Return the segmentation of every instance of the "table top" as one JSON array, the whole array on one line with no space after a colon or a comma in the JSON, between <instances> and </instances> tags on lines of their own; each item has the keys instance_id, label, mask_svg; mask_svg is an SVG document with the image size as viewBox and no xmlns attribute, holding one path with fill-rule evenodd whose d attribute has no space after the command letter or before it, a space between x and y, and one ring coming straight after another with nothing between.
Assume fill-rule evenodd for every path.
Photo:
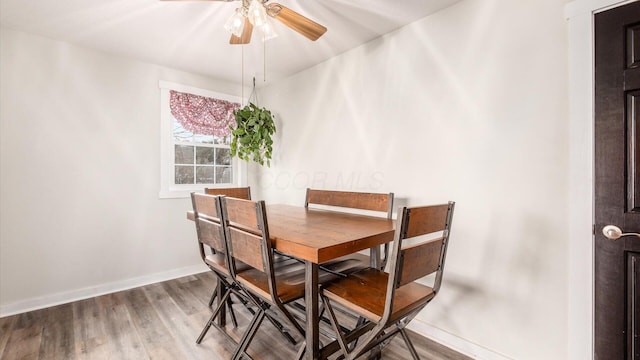
<instances>
[{"instance_id":1,"label":"table top","mask_svg":"<svg viewBox=\"0 0 640 360\"><path fill-rule=\"evenodd\" d=\"M277 205L267 205L267 216L270 236L274 242L274 247L280 251L316 263L320 263L359 251L392 241L394 233L394 221L385 218L325 210L309 209L301 206Z\"/></svg>"},{"instance_id":2,"label":"table top","mask_svg":"<svg viewBox=\"0 0 640 360\"><path fill-rule=\"evenodd\" d=\"M394 234L395 221L386 218L318 209L314 209L297 206L278 204L267 205L267 221L271 238L276 249L284 253L315 263L322 263L346 255L392 241ZM193 219L193 212L188 212L188 218Z\"/></svg>"}]
</instances>

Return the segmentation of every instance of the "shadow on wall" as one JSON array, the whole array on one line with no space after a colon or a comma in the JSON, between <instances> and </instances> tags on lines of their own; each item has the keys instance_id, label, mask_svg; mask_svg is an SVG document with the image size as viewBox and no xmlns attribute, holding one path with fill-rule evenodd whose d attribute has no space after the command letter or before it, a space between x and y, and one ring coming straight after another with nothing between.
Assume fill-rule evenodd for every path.
<instances>
[{"instance_id":1,"label":"shadow on wall","mask_svg":"<svg viewBox=\"0 0 640 360\"><path fill-rule=\"evenodd\" d=\"M443 280L442 289L453 296L447 294L447 301L438 301L440 307L442 311L432 312L429 313L430 320L428 322L437 324L444 323L454 327L448 330L460 334L462 329L456 326L456 322L449 314L456 314L457 309L462 308L464 303L472 303L480 305L482 307L489 306L492 301L485 288L477 281L470 281L469 279L448 272L445 265L445 272Z\"/></svg>"},{"instance_id":2,"label":"shadow on wall","mask_svg":"<svg viewBox=\"0 0 640 360\"><path fill-rule=\"evenodd\" d=\"M553 278L553 273L560 273L562 265L559 261L562 257L561 244L558 233L553 230L549 221L540 216L504 213L494 215L484 239L475 239L484 244L483 251L476 252L474 258L468 259L469 267L475 267L476 271L462 275L455 273L450 257L455 256L449 247L448 259L443 281L443 290L447 301L437 301L441 311L431 312L427 315L430 323L448 324L449 330L454 332L461 331L459 320L454 315L458 309L465 308L472 302L471 307L485 309L487 313L500 314L496 321L503 321L507 318L511 321L524 322L537 321L548 306L542 303L548 301L548 294L542 289L549 289L542 280ZM457 236L454 216L452 241L456 241ZM465 257L475 252L466 250ZM456 260L458 266L465 261ZM524 307L531 311L521 311Z\"/></svg>"},{"instance_id":3,"label":"shadow on wall","mask_svg":"<svg viewBox=\"0 0 640 360\"><path fill-rule=\"evenodd\" d=\"M489 281L493 282L502 293L517 300L524 301L534 299L542 284L542 279L548 279L554 274L544 275L550 272L557 272L562 265L554 260L554 254L562 260L562 247L561 236L562 230L554 231L549 220L535 214L511 213L504 214L494 214L489 228L491 232L485 242L485 257L482 263L481 273L486 274Z\"/></svg>"}]
</instances>

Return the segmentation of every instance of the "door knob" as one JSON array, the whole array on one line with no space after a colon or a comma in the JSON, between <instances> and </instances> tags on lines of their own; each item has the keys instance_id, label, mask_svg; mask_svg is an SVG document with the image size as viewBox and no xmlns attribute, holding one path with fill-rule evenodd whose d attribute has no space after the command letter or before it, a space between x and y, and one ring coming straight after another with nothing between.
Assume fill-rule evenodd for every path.
<instances>
[{"instance_id":1,"label":"door knob","mask_svg":"<svg viewBox=\"0 0 640 360\"><path fill-rule=\"evenodd\" d=\"M615 240L623 236L635 236L640 237L640 234L636 233L623 233L621 229L617 226L613 225L607 225L603 227L602 232L607 239Z\"/></svg>"}]
</instances>

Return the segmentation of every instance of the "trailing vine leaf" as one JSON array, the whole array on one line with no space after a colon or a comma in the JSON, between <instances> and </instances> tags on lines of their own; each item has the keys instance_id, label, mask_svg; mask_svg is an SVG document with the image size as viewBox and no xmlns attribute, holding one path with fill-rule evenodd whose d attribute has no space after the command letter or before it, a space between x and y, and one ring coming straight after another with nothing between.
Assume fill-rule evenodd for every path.
<instances>
[{"instance_id":1,"label":"trailing vine leaf","mask_svg":"<svg viewBox=\"0 0 640 360\"><path fill-rule=\"evenodd\" d=\"M232 129L232 140L230 145L231 155L247 161L253 161L262 165L266 163L269 167L272 154L272 146L273 142L271 137L276 131L275 124L271 112L265 108L261 108L250 102L247 106L235 111L236 127Z\"/></svg>"}]
</instances>

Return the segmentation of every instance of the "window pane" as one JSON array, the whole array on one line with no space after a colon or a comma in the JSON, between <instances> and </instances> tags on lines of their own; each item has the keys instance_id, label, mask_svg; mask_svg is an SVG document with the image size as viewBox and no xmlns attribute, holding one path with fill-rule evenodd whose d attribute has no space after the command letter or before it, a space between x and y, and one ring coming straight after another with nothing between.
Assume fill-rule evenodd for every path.
<instances>
[{"instance_id":1,"label":"window pane","mask_svg":"<svg viewBox=\"0 0 640 360\"><path fill-rule=\"evenodd\" d=\"M216 165L231 165L231 162L230 149L218 148L216 150Z\"/></svg>"},{"instance_id":2,"label":"window pane","mask_svg":"<svg viewBox=\"0 0 640 360\"><path fill-rule=\"evenodd\" d=\"M231 137L230 135L223 138L219 137L214 137L214 143L216 144L220 144L229 145L231 142Z\"/></svg>"},{"instance_id":3,"label":"window pane","mask_svg":"<svg viewBox=\"0 0 640 360\"><path fill-rule=\"evenodd\" d=\"M192 184L194 183L194 179L193 166L175 166L175 184Z\"/></svg>"},{"instance_id":4,"label":"window pane","mask_svg":"<svg viewBox=\"0 0 640 360\"><path fill-rule=\"evenodd\" d=\"M175 145L175 164L194 164L194 146L179 145Z\"/></svg>"},{"instance_id":5,"label":"window pane","mask_svg":"<svg viewBox=\"0 0 640 360\"><path fill-rule=\"evenodd\" d=\"M177 142L189 142L193 140L193 133L192 133L184 128L173 116L171 116L172 120L173 133L174 141Z\"/></svg>"},{"instance_id":6,"label":"window pane","mask_svg":"<svg viewBox=\"0 0 640 360\"><path fill-rule=\"evenodd\" d=\"M192 141L196 143L209 144L222 144L229 145L231 140L231 136L224 137L220 137L213 135L212 135L193 134L193 139L189 139L186 141Z\"/></svg>"},{"instance_id":7,"label":"window pane","mask_svg":"<svg viewBox=\"0 0 640 360\"><path fill-rule=\"evenodd\" d=\"M214 167L212 166L197 166L196 169L196 183L201 184L213 184L214 182Z\"/></svg>"},{"instance_id":8,"label":"window pane","mask_svg":"<svg viewBox=\"0 0 640 360\"><path fill-rule=\"evenodd\" d=\"M196 163L199 164L208 164L213 165L214 161L214 148L204 147L196 147Z\"/></svg>"},{"instance_id":9,"label":"window pane","mask_svg":"<svg viewBox=\"0 0 640 360\"><path fill-rule=\"evenodd\" d=\"M232 167L217 167L216 176L216 183L231 183L232 181Z\"/></svg>"},{"instance_id":10,"label":"window pane","mask_svg":"<svg viewBox=\"0 0 640 360\"><path fill-rule=\"evenodd\" d=\"M198 143L213 144L214 142L214 136L212 135L206 135L198 134L194 134L194 142Z\"/></svg>"}]
</instances>

